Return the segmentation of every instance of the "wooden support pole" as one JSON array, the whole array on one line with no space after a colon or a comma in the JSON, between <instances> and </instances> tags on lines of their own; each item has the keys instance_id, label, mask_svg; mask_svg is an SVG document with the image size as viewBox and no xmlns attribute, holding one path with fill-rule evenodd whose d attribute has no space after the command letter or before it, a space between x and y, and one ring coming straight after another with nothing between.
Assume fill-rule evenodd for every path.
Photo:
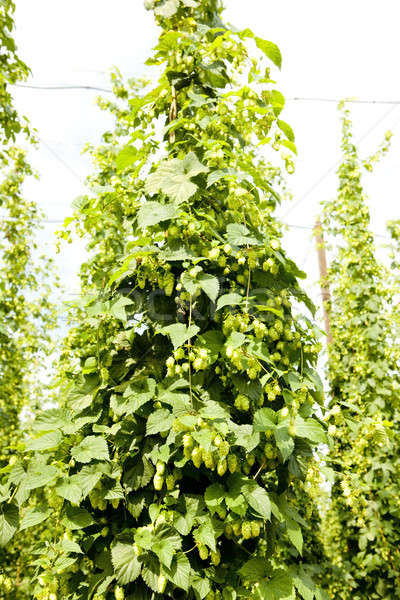
<instances>
[{"instance_id":1,"label":"wooden support pole","mask_svg":"<svg viewBox=\"0 0 400 600\"><path fill-rule=\"evenodd\" d=\"M327 347L332 341L332 336L330 322L330 307L331 297L329 285L327 281L327 263L325 246L322 225L320 218L317 218L314 230L316 241L316 245L318 257L322 303L325 328L325 331L327 335Z\"/></svg>"}]
</instances>

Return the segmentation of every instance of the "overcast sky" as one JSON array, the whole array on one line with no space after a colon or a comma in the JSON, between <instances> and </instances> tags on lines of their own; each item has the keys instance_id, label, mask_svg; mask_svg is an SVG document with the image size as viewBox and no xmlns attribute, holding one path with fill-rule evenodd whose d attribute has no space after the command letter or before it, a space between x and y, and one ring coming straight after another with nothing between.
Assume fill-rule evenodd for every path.
<instances>
[{"instance_id":1,"label":"overcast sky","mask_svg":"<svg viewBox=\"0 0 400 600\"><path fill-rule=\"evenodd\" d=\"M282 118L291 124L295 132L298 151L295 175L288 177L297 207L282 206L279 213L292 227L286 237L285 245L291 255L309 274L308 290L318 300L318 287L312 285L318 277L316 254L307 229L297 228L312 226L320 201L334 197L337 185L334 165L340 158L340 124L335 102L288 100L292 98L315 98L339 100L348 96L364 100L400 101L400 87L397 69L400 52L400 38L398 31L400 12L398 0L334 0L280 0L274 3L267 0L226 0L225 19L239 28L250 27L258 35L276 43L280 47L283 57L282 71L273 73L279 88L288 99ZM71 0L64 2L53 0L16 0L16 36L21 57L33 71L28 83L37 86L68 84L110 88L107 72L114 64L126 75L149 75L152 71L143 65L157 41L158 31L151 12L146 12L141 0ZM49 219L62 219L70 214L70 202L78 195L88 193L82 181L90 172L90 160L79 153L84 143L99 143L101 135L111 124L105 115L92 104L98 92L86 90L35 90L18 87L12 89L19 112L29 118L45 144L31 154L31 162L40 171L41 181L27 183L26 195L40 203ZM361 155L369 155L375 151L385 132L397 123L391 151L373 173L365 176L365 188L370 197L373 230L377 234L385 234L385 221L400 217L400 104L351 104L355 140L363 138L360 144ZM76 286L76 273L82 254L82 246L78 243L65 249L57 258L63 282L71 293ZM52 241L53 233L60 225L48 222L42 239Z\"/></svg>"}]
</instances>

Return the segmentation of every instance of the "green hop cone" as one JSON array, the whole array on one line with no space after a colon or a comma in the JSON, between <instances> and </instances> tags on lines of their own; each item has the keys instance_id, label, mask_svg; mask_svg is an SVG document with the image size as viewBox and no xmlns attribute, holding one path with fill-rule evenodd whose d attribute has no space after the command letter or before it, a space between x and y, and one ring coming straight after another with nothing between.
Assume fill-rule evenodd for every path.
<instances>
[{"instance_id":1,"label":"green hop cone","mask_svg":"<svg viewBox=\"0 0 400 600\"><path fill-rule=\"evenodd\" d=\"M233 474L234 473L236 472L238 464L238 460L235 454L229 454L227 457L227 465L229 472Z\"/></svg>"},{"instance_id":2,"label":"green hop cone","mask_svg":"<svg viewBox=\"0 0 400 600\"><path fill-rule=\"evenodd\" d=\"M159 491L162 489L164 481L164 479L161 475L157 474L156 474L153 479L153 482L155 490Z\"/></svg>"},{"instance_id":3,"label":"green hop cone","mask_svg":"<svg viewBox=\"0 0 400 600\"><path fill-rule=\"evenodd\" d=\"M217 550L217 552L211 552L210 554L211 562L214 564L212 565L218 566L220 562L221 558L220 554Z\"/></svg>"},{"instance_id":4,"label":"green hop cone","mask_svg":"<svg viewBox=\"0 0 400 600\"><path fill-rule=\"evenodd\" d=\"M223 458L218 462L217 469L218 475L223 476L225 473L227 469L227 462L225 458Z\"/></svg>"},{"instance_id":5,"label":"green hop cone","mask_svg":"<svg viewBox=\"0 0 400 600\"><path fill-rule=\"evenodd\" d=\"M219 451L222 456L226 456L229 454L230 446L228 441L224 441L219 447Z\"/></svg>"},{"instance_id":6,"label":"green hop cone","mask_svg":"<svg viewBox=\"0 0 400 600\"><path fill-rule=\"evenodd\" d=\"M117 509L119 505L120 499L118 498L116 498L111 500L111 503L114 509Z\"/></svg>"},{"instance_id":7,"label":"green hop cone","mask_svg":"<svg viewBox=\"0 0 400 600\"><path fill-rule=\"evenodd\" d=\"M167 583L167 581L166 577L162 574L160 574L158 578L158 585L157 583L158 592L162 595L165 591Z\"/></svg>"},{"instance_id":8,"label":"green hop cone","mask_svg":"<svg viewBox=\"0 0 400 600\"><path fill-rule=\"evenodd\" d=\"M191 452L191 456L194 466L198 468L201 466L202 462L202 452L200 448L198 447L197 447Z\"/></svg>"},{"instance_id":9,"label":"green hop cone","mask_svg":"<svg viewBox=\"0 0 400 600\"><path fill-rule=\"evenodd\" d=\"M114 592L115 600L124 600L125 597L123 588L119 586L117 586Z\"/></svg>"},{"instance_id":10,"label":"green hop cone","mask_svg":"<svg viewBox=\"0 0 400 600\"><path fill-rule=\"evenodd\" d=\"M254 521L251 524L252 533L252 537L258 537L260 534L260 525L258 522Z\"/></svg>"},{"instance_id":11,"label":"green hop cone","mask_svg":"<svg viewBox=\"0 0 400 600\"><path fill-rule=\"evenodd\" d=\"M172 491L174 489L175 485L175 479L173 475L168 475L165 480L166 486L168 491Z\"/></svg>"},{"instance_id":12,"label":"green hop cone","mask_svg":"<svg viewBox=\"0 0 400 600\"><path fill-rule=\"evenodd\" d=\"M165 465L164 463L159 461L156 466L156 473L159 475L163 475L165 471Z\"/></svg>"},{"instance_id":13,"label":"green hop cone","mask_svg":"<svg viewBox=\"0 0 400 600\"><path fill-rule=\"evenodd\" d=\"M241 529L242 537L245 539L250 539L252 536L252 527L251 523L246 521L242 524Z\"/></svg>"},{"instance_id":14,"label":"green hop cone","mask_svg":"<svg viewBox=\"0 0 400 600\"><path fill-rule=\"evenodd\" d=\"M200 558L203 560L205 560L207 559L209 555L207 547L204 545L199 545L198 549Z\"/></svg>"}]
</instances>

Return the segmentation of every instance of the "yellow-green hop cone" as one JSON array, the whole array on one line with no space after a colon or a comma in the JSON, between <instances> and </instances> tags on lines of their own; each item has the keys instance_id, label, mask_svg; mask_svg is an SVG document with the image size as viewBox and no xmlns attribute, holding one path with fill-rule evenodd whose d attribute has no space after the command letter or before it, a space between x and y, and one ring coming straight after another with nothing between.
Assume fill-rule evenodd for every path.
<instances>
[{"instance_id":1,"label":"yellow-green hop cone","mask_svg":"<svg viewBox=\"0 0 400 600\"><path fill-rule=\"evenodd\" d=\"M250 522L244 522L241 527L241 529L242 537L245 539L250 539L252 536L252 527Z\"/></svg>"},{"instance_id":2,"label":"yellow-green hop cone","mask_svg":"<svg viewBox=\"0 0 400 600\"><path fill-rule=\"evenodd\" d=\"M200 558L203 560L205 560L207 559L209 554L208 551L207 547L204 545L199 545L198 549Z\"/></svg>"},{"instance_id":3,"label":"yellow-green hop cone","mask_svg":"<svg viewBox=\"0 0 400 600\"><path fill-rule=\"evenodd\" d=\"M124 600L125 597L123 588L119 586L117 586L114 592L115 600Z\"/></svg>"},{"instance_id":4,"label":"yellow-green hop cone","mask_svg":"<svg viewBox=\"0 0 400 600\"><path fill-rule=\"evenodd\" d=\"M217 469L218 475L223 476L225 473L227 469L227 462L225 458L223 458L218 462Z\"/></svg>"},{"instance_id":5,"label":"yellow-green hop cone","mask_svg":"<svg viewBox=\"0 0 400 600\"><path fill-rule=\"evenodd\" d=\"M164 481L164 478L160 475L156 474L153 479L154 488L159 491L162 489Z\"/></svg>"},{"instance_id":6,"label":"yellow-green hop cone","mask_svg":"<svg viewBox=\"0 0 400 600\"><path fill-rule=\"evenodd\" d=\"M119 505L120 501L120 499L118 498L114 499L113 500L112 498L111 503L114 509L117 509Z\"/></svg>"},{"instance_id":7,"label":"yellow-green hop cone","mask_svg":"<svg viewBox=\"0 0 400 600\"><path fill-rule=\"evenodd\" d=\"M161 573L158 579L158 592L162 595L165 591L167 583L167 581L166 577L162 574Z\"/></svg>"},{"instance_id":8,"label":"yellow-green hop cone","mask_svg":"<svg viewBox=\"0 0 400 600\"><path fill-rule=\"evenodd\" d=\"M200 448L198 447L191 452L191 456L194 466L198 468L201 466L202 462L202 452Z\"/></svg>"},{"instance_id":9,"label":"yellow-green hop cone","mask_svg":"<svg viewBox=\"0 0 400 600\"><path fill-rule=\"evenodd\" d=\"M210 554L211 562L216 566L218 566L221 559L220 554L217 550L217 552L211 552Z\"/></svg>"},{"instance_id":10,"label":"yellow-green hop cone","mask_svg":"<svg viewBox=\"0 0 400 600\"><path fill-rule=\"evenodd\" d=\"M165 480L166 486L168 491L172 491L174 489L175 485L175 479L173 475L168 475Z\"/></svg>"},{"instance_id":11,"label":"yellow-green hop cone","mask_svg":"<svg viewBox=\"0 0 400 600\"><path fill-rule=\"evenodd\" d=\"M230 473L235 473L237 469L238 461L237 457L233 454L229 454L227 457L227 467Z\"/></svg>"},{"instance_id":12,"label":"yellow-green hop cone","mask_svg":"<svg viewBox=\"0 0 400 600\"><path fill-rule=\"evenodd\" d=\"M258 522L254 521L252 522L251 523L252 537L258 537L260 534L260 525Z\"/></svg>"},{"instance_id":13,"label":"yellow-green hop cone","mask_svg":"<svg viewBox=\"0 0 400 600\"><path fill-rule=\"evenodd\" d=\"M219 451L222 456L226 456L229 454L230 446L228 441L223 441L219 448Z\"/></svg>"}]
</instances>

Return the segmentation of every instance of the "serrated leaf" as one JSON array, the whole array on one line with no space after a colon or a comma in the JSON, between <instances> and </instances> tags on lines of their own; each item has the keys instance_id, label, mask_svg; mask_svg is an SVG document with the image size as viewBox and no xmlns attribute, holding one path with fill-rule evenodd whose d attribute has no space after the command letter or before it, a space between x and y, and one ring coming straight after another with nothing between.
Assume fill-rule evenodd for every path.
<instances>
[{"instance_id":1,"label":"serrated leaf","mask_svg":"<svg viewBox=\"0 0 400 600\"><path fill-rule=\"evenodd\" d=\"M161 3L157 4L157 5L154 9L155 14L162 17L166 19L174 15L177 11L179 7L179 0L161 0Z\"/></svg>"},{"instance_id":2,"label":"serrated leaf","mask_svg":"<svg viewBox=\"0 0 400 600\"><path fill-rule=\"evenodd\" d=\"M87 436L79 445L71 449L71 456L77 461L83 463L89 463L90 461L95 459L100 460L109 460L109 454L107 442L102 436Z\"/></svg>"},{"instance_id":3,"label":"serrated leaf","mask_svg":"<svg viewBox=\"0 0 400 600\"><path fill-rule=\"evenodd\" d=\"M36 525L42 522L48 518L53 511L54 510L43 504L41 504L26 511L21 521L19 529L21 531L28 528Z\"/></svg>"},{"instance_id":4,"label":"serrated leaf","mask_svg":"<svg viewBox=\"0 0 400 600\"><path fill-rule=\"evenodd\" d=\"M258 557L254 557L249 560L240 568L239 573L243 579L243 580L247 580L251 583L255 583L259 582L266 577L271 573L272 569L270 562L265 558Z\"/></svg>"},{"instance_id":5,"label":"serrated leaf","mask_svg":"<svg viewBox=\"0 0 400 600\"><path fill-rule=\"evenodd\" d=\"M197 281L203 290L209 297L214 303L219 293L219 283L218 278L209 274L205 273L200 273L197 277Z\"/></svg>"},{"instance_id":6,"label":"serrated leaf","mask_svg":"<svg viewBox=\"0 0 400 600\"><path fill-rule=\"evenodd\" d=\"M67 539L63 539L59 542L58 546L65 551L69 553L73 552L83 554L83 552L79 545L75 541Z\"/></svg>"},{"instance_id":7,"label":"serrated leaf","mask_svg":"<svg viewBox=\"0 0 400 600\"><path fill-rule=\"evenodd\" d=\"M147 178L145 184L145 191L150 194L157 192L160 190L170 197L174 203L179 204L188 200L197 190L197 185L191 181L191 178L202 172L208 172L209 168L201 164L194 152L191 152L182 160L175 158L171 160L161 162L158 166L155 172L150 174Z\"/></svg>"},{"instance_id":8,"label":"serrated leaf","mask_svg":"<svg viewBox=\"0 0 400 600\"><path fill-rule=\"evenodd\" d=\"M244 425L236 426L232 429L234 436L234 443L245 448L246 452L250 452L259 445L260 441L260 434L255 432L254 431L252 426L248 424Z\"/></svg>"},{"instance_id":9,"label":"serrated leaf","mask_svg":"<svg viewBox=\"0 0 400 600\"><path fill-rule=\"evenodd\" d=\"M26 449L35 451L40 450L45 450L53 448L57 446L61 441L63 436L60 431L56 430L43 435L36 439L32 440L27 443Z\"/></svg>"},{"instance_id":10,"label":"serrated leaf","mask_svg":"<svg viewBox=\"0 0 400 600\"><path fill-rule=\"evenodd\" d=\"M228 241L230 245L234 246L238 246L253 245L261 243L255 236L251 234L249 230L245 225L238 223L229 223L226 229L227 233L226 236Z\"/></svg>"},{"instance_id":11,"label":"serrated leaf","mask_svg":"<svg viewBox=\"0 0 400 600\"><path fill-rule=\"evenodd\" d=\"M111 550L112 563L115 571L116 577L118 582L124 585L134 581L139 576L141 569L141 563L139 562L134 550L134 546L132 542L117 542Z\"/></svg>"},{"instance_id":12,"label":"serrated leaf","mask_svg":"<svg viewBox=\"0 0 400 600\"><path fill-rule=\"evenodd\" d=\"M54 408L45 411L40 414L35 420L33 424L33 429L41 431L50 431L63 428L65 426L69 426L72 421L72 413L68 409Z\"/></svg>"},{"instance_id":13,"label":"serrated leaf","mask_svg":"<svg viewBox=\"0 0 400 600\"><path fill-rule=\"evenodd\" d=\"M163 204L153 201L148 201L140 207L137 215L139 227L142 228L155 225L161 222L176 218L178 216L176 212L175 207L171 204Z\"/></svg>"},{"instance_id":14,"label":"serrated leaf","mask_svg":"<svg viewBox=\"0 0 400 600\"><path fill-rule=\"evenodd\" d=\"M202 348L202 347L207 349L207 364L213 364L218 358L220 351L223 347L224 339L222 332L215 330L210 330L202 334L197 336L195 347Z\"/></svg>"},{"instance_id":15,"label":"serrated leaf","mask_svg":"<svg viewBox=\"0 0 400 600\"><path fill-rule=\"evenodd\" d=\"M261 408L255 413L254 418L253 426L255 431L264 432L275 429L277 425L276 424L277 417L276 412L269 408Z\"/></svg>"},{"instance_id":16,"label":"serrated leaf","mask_svg":"<svg viewBox=\"0 0 400 600\"><path fill-rule=\"evenodd\" d=\"M271 516L271 503L268 495L266 490L254 483L254 486L249 486L243 488L242 492L249 505L265 519L269 520Z\"/></svg>"},{"instance_id":17,"label":"serrated leaf","mask_svg":"<svg viewBox=\"0 0 400 600\"><path fill-rule=\"evenodd\" d=\"M122 149L119 153L116 158L116 164L118 173L135 162L137 158L138 150L133 146L129 145Z\"/></svg>"},{"instance_id":18,"label":"serrated leaf","mask_svg":"<svg viewBox=\"0 0 400 600\"><path fill-rule=\"evenodd\" d=\"M294 423L296 431L296 435L307 439L313 442L318 443L326 443L327 437L324 429L321 424L314 419L310 418L305 420L298 416L297 416Z\"/></svg>"},{"instance_id":19,"label":"serrated leaf","mask_svg":"<svg viewBox=\"0 0 400 600\"><path fill-rule=\"evenodd\" d=\"M81 488L71 479L73 478L63 477L56 485L56 494L75 504L79 503L82 497Z\"/></svg>"},{"instance_id":20,"label":"serrated leaf","mask_svg":"<svg viewBox=\"0 0 400 600\"><path fill-rule=\"evenodd\" d=\"M126 487L128 491L135 491L140 488L145 486L149 483L153 476L155 472L154 466L152 464L146 457L136 457L136 463L125 472L123 478L123 482Z\"/></svg>"},{"instance_id":21,"label":"serrated leaf","mask_svg":"<svg viewBox=\"0 0 400 600\"><path fill-rule=\"evenodd\" d=\"M91 465L89 466L85 466L77 473L72 476L73 482L77 484L81 491L82 497L85 498L89 493L96 485L101 478L102 474L98 469L97 465Z\"/></svg>"},{"instance_id":22,"label":"serrated leaf","mask_svg":"<svg viewBox=\"0 0 400 600\"><path fill-rule=\"evenodd\" d=\"M296 155L297 155L297 149L296 145L292 142L288 140L282 139L284 140L281 140L283 146L284 146L287 148Z\"/></svg>"},{"instance_id":23,"label":"serrated leaf","mask_svg":"<svg viewBox=\"0 0 400 600\"><path fill-rule=\"evenodd\" d=\"M89 526L95 523L95 521L91 514L85 509L83 508L68 506L67 504L65 516L62 520L62 523L67 527L73 530L77 529L81 529Z\"/></svg>"},{"instance_id":24,"label":"serrated leaf","mask_svg":"<svg viewBox=\"0 0 400 600\"><path fill-rule=\"evenodd\" d=\"M254 37L257 47L281 70L282 62L282 58L281 53L277 45L273 43L258 37Z\"/></svg>"},{"instance_id":25,"label":"serrated leaf","mask_svg":"<svg viewBox=\"0 0 400 600\"><path fill-rule=\"evenodd\" d=\"M28 479L26 487L27 490L31 490L39 488L49 484L54 481L59 476L60 472L55 466L47 465L39 465L33 469L28 472Z\"/></svg>"},{"instance_id":26,"label":"serrated leaf","mask_svg":"<svg viewBox=\"0 0 400 600\"><path fill-rule=\"evenodd\" d=\"M172 583L178 587L188 591L189 587L190 579L190 564L188 559L185 554L179 553L174 556L174 558L170 568L164 567L163 571L165 575Z\"/></svg>"},{"instance_id":27,"label":"serrated leaf","mask_svg":"<svg viewBox=\"0 0 400 600\"><path fill-rule=\"evenodd\" d=\"M226 306L231 306L239 304L243 301L243 299L241 295L234 293L230 294L225 294L221 296L218 300L216 309L217 311Z\"/></svg>"},{"instance_id":28,"label":"serrated leaf","mask_svg":"<svg viewBox=\"0 0 400 600\"><path fill-rule=\"evenodd\" d=\"M291 595L293 590L293 586L292 581L287 572L282 569L278 569L273 572L271 579L267 581L262 581L256 589L254 596L260 600L278 600L285 599Z\"/></svg>"},{"instance_id":29,"label":"serrated leaf","mask_svg":"<svg viewBox=\"0 0 400 600\"><path fill-rule=\"evenodd\" d=\"M173 345L174 349L175 350L181 346L190 339L196 335L200 331L199 327L195 325L191 325L189 327L181 323L170 325L161 329L159 333L164 334L164 335L169 334Z\"/></svg>"},{"instance_id":30,"label":"serrated leaf","mask_svg":"<svg viewBox=\"0 0 400 600\"><path fill-rule=\"evenodd\" d=\"M175 552L174 548L171 543L167 540L161 540L163 541L153 543L151 549L157 556L162 564L169 568L171 565L172 560Z\"/></svg>"},{"instance_id":31,"label":"serrated leaf","mask_svg":"<svg viewBox=\"0 0 400 600\"><path fill-rule=\"evenodd\" d=\"M221 505L221 503L224 499L227 493L224 487L221 484L215 483L205 489L204 499L207 505L211 510L212 514L217 507Z\"/></svg>"},{"instance_id":32,"label":"serrated leaf","mask_svg":"<svg viewBox=\"0 0 400 600\"><path fill-rule=\"evenodd\" d=\"M202 577L196 573L193 578L191 586L195 594L196 600L203 600L211 590L211 586L209 578Z\"/></svg>"},{"instance_id":33,"label":"serrated leaf","mask_svg":"<svg viewBox=\"0 0 400 600\"><path fill-rule=\"evenodd\" d=\"M284 463L292 453L294 449L294 442L293 438L289 435L288 428L289 427L283 426L275 429L274 433L277 445L280 450L282 457Z\"/></svg>"},{"instance_id":34,"label":"serrated leaf","mask_svg":"<svg viewBox=\"0 0 400 600\"><path fill-rule=\"evenodd\" d=\"M166 409L159 409L150 415L147 421L146 428L146 435L153 435L158 433L162 431L166 431L170 429L174 420L174 417L171 412Z\"/></svg>"},{"instance_id":35,"label":"serrated leaf","mask_svg":"<svg viewBox=\"0 0 400 600\"><path fill-rule=\"evenodd\" d=\"M291 565L289 569L292 578L295 586L300 596L305 600L313 600L316 587L312 579L304 570L303 566L301 564L298 568L294 565Z\"/></svg>"},{"instance_id":36,"label":"serrated leaf","mask_svg":"<svg viewBox=\"0 0 400 600\"><path fill-rule=\"evenodd\" d=\"M112 299L109 304L109 308L108 313L112 316L116 318L117 320L126 321L127 317L125 307L134 304L132 300L122 295L118 295L117 297Z\"/></svg>"},{"instance_id":37,"label":"serrated leaf","mask_svg":"<svg viewBox=\"0 0 400 600\"><path fill-rule=\"evenodd\" d=\"M295 138L294 133L290 125L289 125L285 122L279 119L277 119L277 124L281 131L285 134L289 141L294 142Z\"/></svg>"},{"instance_id":38,"label":"serrated leaf","mask_svg":"<svg viewBox=\"0 0 400 600\"><path fill-rule=\"evenodd\" d=\"M18 507L14 504L7 503L0 505L0 547L5 546L13 536L18 528L19 520L19 512Z\"/></svg>"},{"instance_id":39,"label":"serrated leaf","mask_svg":"<svg viewBox=\"0 0 400 600\"><path fill-rule=\"evenodd\" d=\"M193 537L199 544L203 544L207 546L214 552L216 551L216 545L215 534L214 530L213 525L210 519L200 525L197 529L193 530Z\"/></svg>"},{"instance_id":40,"label":"serrated leaf","mask_svg":"<svg viewBox=\"0 0 400 600\"><path fill-rule=\"evenodd\" d=\"M300 554L302 554L303 542L303 536L299 524L294 521L288 520L286 526L287 524L287 533L289 538L292 543L296 548Z\"/></svg>"}]
</instances>

